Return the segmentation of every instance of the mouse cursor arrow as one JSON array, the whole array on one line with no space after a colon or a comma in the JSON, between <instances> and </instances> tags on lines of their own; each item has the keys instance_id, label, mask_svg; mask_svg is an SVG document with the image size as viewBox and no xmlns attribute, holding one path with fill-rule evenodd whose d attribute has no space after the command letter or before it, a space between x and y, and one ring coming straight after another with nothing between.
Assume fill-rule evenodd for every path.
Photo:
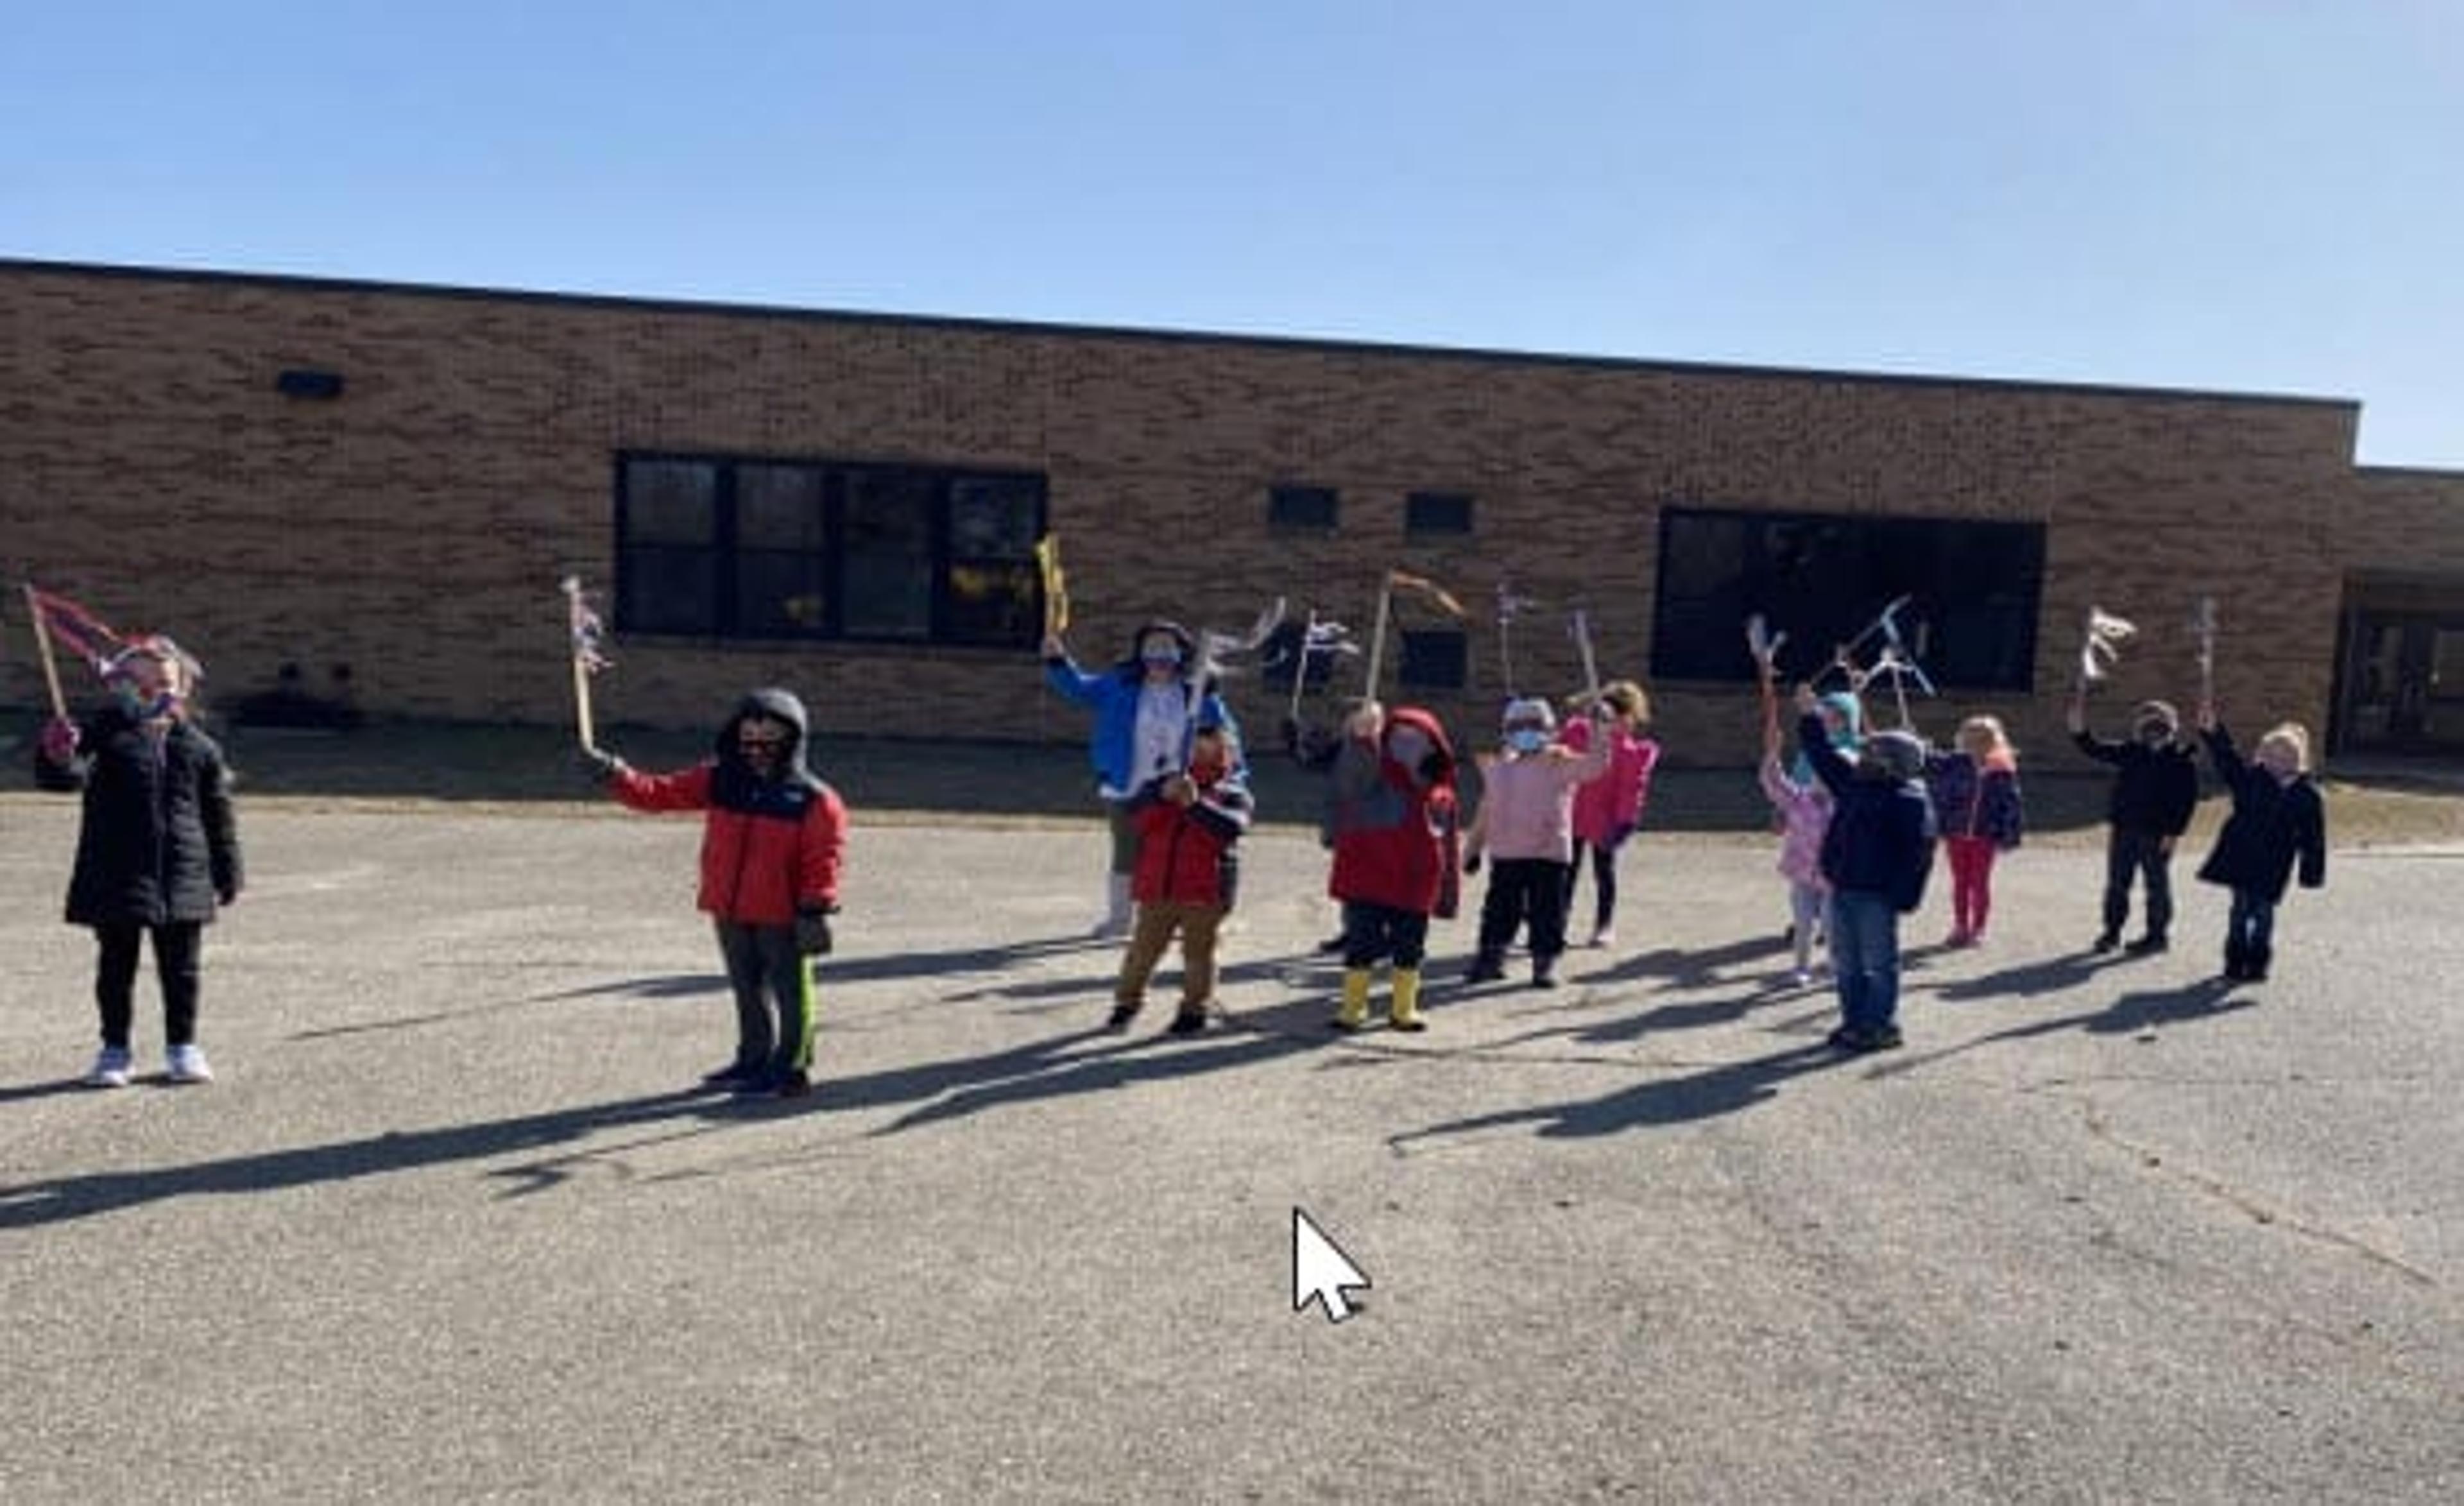
<instances>
[{"instance_id":1,"label":"mouse cursor arrow","mask_svg":"<svg viewBox=\"0 0 2464 1506\"><path fill-rule=\"evenodd\" d=\"M1313 1298L1321 1303L1330 1321L1339 1323L1354 1313L1345 1294L1347 1289L1368 1290L1373 1286L1369 1276L1330 1239L1301 1207L1292 1208L1292 1305L1294 1313L1303 1312Z\"/></svg>"}]
</instances>

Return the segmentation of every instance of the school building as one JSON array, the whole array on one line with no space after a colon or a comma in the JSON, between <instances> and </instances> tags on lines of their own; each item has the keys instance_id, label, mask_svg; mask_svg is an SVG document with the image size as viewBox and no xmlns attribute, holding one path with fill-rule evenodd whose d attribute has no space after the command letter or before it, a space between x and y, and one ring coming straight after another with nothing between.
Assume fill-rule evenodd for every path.
<instances>
[{"instance_id":1,"label":"school building","mask_svg":"<svg viewBox=\"0 0 2464 1506\"><path fill-rule=\"evenodd\" d=\"M1455 620L1416 591L1397 596L1383 687L1485 742L1507 690L1565 696L1582 680L1568 615L1588 613L1604 673L1646 681L1673 761L1744 764L1758 737L1747 616L1788 633L1783 668L1808 675L1899 596L1902 640L1941 694L1911 708L1937 737L1969 710L2002 714L2024 747L2055 743L2091 604L2138 624L2096 717L2118 729L2132 699L2195 696L2193 611L2213 599L2219 703L2239 728L2301 718L2333 752L2464 756L2464 473L2356 467L2357 402L2343 399L1788 370L0 260L0 570L77 599L118 627L169 630L208 666L209 700L224 711L280 693L388 716L557 722L570 716L562 575L576 571L602 595L617 667L596 682L603 721L704 726L754 683L798 688L825 730L1051 741L1083 737L1083 716L1041 686L1038 537L1058 535L1082 663L1111 661L1145 617L1243 630L1276 597L1369 633L1380 578L1398 567L1441 583L1467 610ZM32 708L45 696L13 590L0 631L0 704ZM1255 741L1283 714L1288 671L1257 665L1229 691ZM1363 658L1305 690L1314 715L1360 686Z\"/></svg>"}]
</instances>

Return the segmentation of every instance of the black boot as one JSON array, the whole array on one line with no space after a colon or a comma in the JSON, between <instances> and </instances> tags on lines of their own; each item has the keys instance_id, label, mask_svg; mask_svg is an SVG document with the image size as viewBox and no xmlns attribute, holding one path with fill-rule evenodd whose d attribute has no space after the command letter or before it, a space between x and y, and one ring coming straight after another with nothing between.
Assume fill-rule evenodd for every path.
<instances>
[{"instance_id":1,"label":"black boot","mask_svg":"<svg viewBox=\"0 0 2464 1506\"><path fill-rule=\"evenodd\" d=\"M2254 944L2246 953L2244 978L2249 981L2266 981L2272 957L2272 946Z\"/></svg>"},{"instance_id":2,"label":"black boot","mask_svg":"<svg viewBox=\"0 0 2464 1506\"><path fill-rule=\"evenodd\" d=\"M2223 975L2228 981L2241 981L2249 977L2249 966L2246 947L2238 939L2229 938L2226 943Z\"/></svg>"},{"instance_id":3,"label":"black boot","mask_svg":"<svg viewBox=\"0 0 2464 1506\"><path fill-rule=\"evenodd\" d=\"M1485 949L1479 952L1463 979L1465 984L1480 984L1502 980L1504 976L1502 954Z\"/></svg>"}]
</instances>

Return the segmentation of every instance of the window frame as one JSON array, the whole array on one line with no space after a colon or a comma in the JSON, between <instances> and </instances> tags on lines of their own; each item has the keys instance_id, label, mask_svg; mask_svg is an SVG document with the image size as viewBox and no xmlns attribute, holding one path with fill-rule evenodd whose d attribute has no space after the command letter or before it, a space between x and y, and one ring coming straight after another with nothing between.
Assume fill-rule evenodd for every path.
<instances>
[{"instance_id":1,"label":"window frame","mask_svg":"<svg viewBox=\"0 0 2464 1506\"><path fill-rule=\"evenodd\" d=\"M1436 539L1470 538L1476 531L1476 495L1470 492L1423 489L1406 493L1403 530L1407 537ZM1433 508L1442 513L1445 508L1460 508L1460 521L1439 521L1432 514Z\"/></svg>"},{"instance_id":2,"label":"window frame","mask_svg":"<svg viewBox=\"0 0 2464 1506\"><path fill-rule=\"evenodd\" d=\"M613 629L619 635L750 644L869 643L937 649L983 649L1006 653L1032 646L1041 635L1044 594L1040 573L1033 573L1032 602L1017 635L1003 638L958 631L953 568L984 568L1006 564L1023 572L1035 572L1031 543L1047 532L1051 490L1046 474L1023 469L859 458L628 448L612 454ZM921 633L849 631L847 624L849 496L860 475L922 485L924 510L925 627ZM822 516L818 546L793 549L766 545L749 550L742 544L739 472L744 467L815 472ZM632 522L634 467L660 463L711 467L709 544L635 543ZM818 566L824 603L813 627L800 631L747 624L739 571L755 557L808 560ZM998 482L1028 509L1027 550L1014 561L989 555L954 555L953 516L959 486L969 482ZM706 553L705 608L693 627L642 625L637 557L663 551Z\"/></svg>"},{"instance_id":3,"label":"window frame","mask_svg":"<svg viewBox=\"0 0 2464 1506\"><path fill-rule=\"evenodd\" d=\"M1331 535L1340 530L1340 489L1334 487L1293 482L1269 485L1267 499L1267 523L1271 532ZM1324 519L1287 517L1287 504L1305 501L1311 504L1323 503Z\"/></svg>"},{"instance_id":4,"label":"window frame","mask_svg":"<svg viewBox=\"0 0 2464 1506\"><path fill-rule=\"evenodd\" d=\"M1856 514L1717 506L1663 506L1660 511L1650 672L1657 682L1714 684L1751 683L1756 671L1741 638L1745 621L1756 611L1792 639L1781 656L1783 676L1815 673L1831 641L1853 637L1886 603L1903 594L1914 599L1896 620L1912 636L1922 624L1964 649L1979 641L1982 629L1998 629L1986 654L1996 668L1978 673L1979 655L1930 652L1920 664L1936 687L1991 694L2033 695L2049 553L2048 525L2037 520L1895 513ZM1671 572L1682 567L1678 530L1705 521L1748 529L1737 543L1739 574L1709 587L1675 588ZM1853 586L1827 585L1809 612L1807 591L1785 584L1790 573L1836 572L1844 562L1792 557L1772 546L1777 531L1793 527L1820 536L1846 530L1859 575ZM1943 561L1973 559L1995 554L2016 572L2005 575L1966 574L1943 566ZM1930 572L1908 563L1922 552L1935 557ZM1870 662L1879 645L1869 641L1859 649L1860 661ZM1693 621L1716 604L1718 621Z\"/></svg>"}]
</instances>

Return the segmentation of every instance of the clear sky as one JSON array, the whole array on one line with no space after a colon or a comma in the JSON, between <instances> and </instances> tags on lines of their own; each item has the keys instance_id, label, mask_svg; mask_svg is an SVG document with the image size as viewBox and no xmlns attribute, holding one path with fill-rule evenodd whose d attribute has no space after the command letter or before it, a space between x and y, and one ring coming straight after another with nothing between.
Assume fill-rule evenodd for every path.
<instances>
[{"instance_id":1,"label":"clear sky","mask_svg":"<svg viewBox=\"0 0 2464 1506\"><path fill-rule=\"evenodd\" d=\"M2464 0L1022 0L996 4L568 0L18 1L0 34L0 255L1721 362L2307 393L2363 399L2362 460L2464 468Z\"/></svg>"}]
</instances>

